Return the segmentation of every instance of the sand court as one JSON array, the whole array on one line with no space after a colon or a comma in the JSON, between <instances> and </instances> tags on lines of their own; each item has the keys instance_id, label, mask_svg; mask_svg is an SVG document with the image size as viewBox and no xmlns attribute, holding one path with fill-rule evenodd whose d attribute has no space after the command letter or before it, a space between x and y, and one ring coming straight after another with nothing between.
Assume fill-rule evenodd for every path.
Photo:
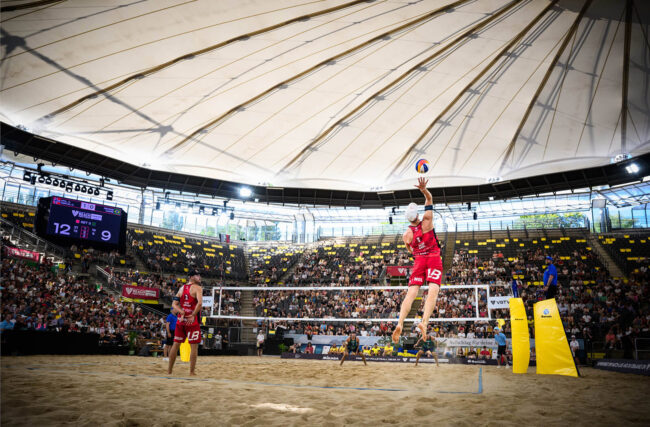
<instances>
[{"instance_id":1,"label":"sand court","mask_svg":"<svg viewBox=\"0 0 650 427\"><path fill-rule=\"evenodd\" d=\"M352 424L369 425L384 424L421 425L426 422L447 425L609 425L614 424L647 425L647 396L650 391L650 381L645 377L584 368L580 379L553 376L523 375L513 375L510 370L464 365L420 365L402 364L349 362L340 368L335 361L284 360L272 357L199 357L196 377L188 378L189 364L177 364L174 374L169 376L161 359L114 356L33 356L35 357L2 357L2 425L8 425L239 425L331 425Z\"/></svg>"}]
</instances>

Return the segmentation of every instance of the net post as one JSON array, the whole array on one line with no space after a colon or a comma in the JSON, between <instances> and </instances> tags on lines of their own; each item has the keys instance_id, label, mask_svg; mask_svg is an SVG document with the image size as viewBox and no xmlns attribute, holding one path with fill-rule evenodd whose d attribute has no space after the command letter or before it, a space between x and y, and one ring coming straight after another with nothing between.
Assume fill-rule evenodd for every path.
<instances>
[{"instance_id":1,"label":"net post","mask_svg":"<svg viewBox=\"0 0 650 427\"><path fill-rule=\"evenodd\" d=\"M223 288L220 287L219 290L219 299L218 312L218 316L221 316L221 312L222 296Z\"/></svg>"},{"instance_id":2,"label":"net post","mask_svg":"<svg viewBox=\"0 0 650 427\"><path fill-rule=\"evenodd\" d=\"M215 289L216 288L212 287L211 292L212 298L212 302L210 310L210 316L213 317L214 317L214 305Z\"/></svg>"},{"instance_id":3,"label":"net post","mask_svg":"<svg viewBox=\"0 0 650 427\"><path fill-rule=\"evenodd\" d=\"M488 312L488 320L492 320L491 314L491 310L489 308L490 289L489 285L487 285L486 290L486 302L488 305L487 314Z\"/></svg>"}]
</instances>

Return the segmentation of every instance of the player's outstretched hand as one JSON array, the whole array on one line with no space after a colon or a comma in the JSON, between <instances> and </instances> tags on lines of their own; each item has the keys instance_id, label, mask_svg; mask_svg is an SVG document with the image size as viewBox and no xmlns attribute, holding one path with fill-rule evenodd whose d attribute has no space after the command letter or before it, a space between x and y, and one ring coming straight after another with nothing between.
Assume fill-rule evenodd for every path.
<instances>
[{"instance_id":1,"label":"player's outstretched hand","mask_svg":"<svg viewBox=\"0 0 650 427\"><path fill-rule=\"evenodd\" d=\"M418 185L414 186L417 188L422 192L423 192L426 190L428 182L428 179L421 177L419 178L418 179Z\"/></svg>"}]
</instances>

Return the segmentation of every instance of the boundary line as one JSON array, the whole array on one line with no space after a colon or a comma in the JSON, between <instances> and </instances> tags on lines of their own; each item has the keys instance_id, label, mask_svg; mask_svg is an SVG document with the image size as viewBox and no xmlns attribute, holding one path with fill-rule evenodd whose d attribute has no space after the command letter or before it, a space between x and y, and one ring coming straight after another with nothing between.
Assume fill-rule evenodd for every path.
<instances>
[{"instance_id":1,"label":"boundary line","mask_svg":"<svg viewBox=\"0 0 650 427\"><path fill-rule=\"evenodd\" d=\"M68 369L53 369L37 366L16 367L18 366L7 365L3 368L25 369L31 371L41 370L54 373L70 373L111 376L126 376L134 378L147 378L177 380L239 384L250 385L260 385L277 387L306 388L342 390L375 391L400 392L417 392L426 390L410 389L388 388L357 387L337 386L324 386L277 383L254 381L246 381L223 379L176 377L161 375L129 374L125 373L113 373L101 371L76 371ZM450 394L483 394L482 367L479 367L478 384L478 391L474 392L466 391L448 391L434 390L435 393ZM91 365L89 364L78 364L81 365ZM66 365L71 366L72 364Z\"/></svg>"}]
</instances>

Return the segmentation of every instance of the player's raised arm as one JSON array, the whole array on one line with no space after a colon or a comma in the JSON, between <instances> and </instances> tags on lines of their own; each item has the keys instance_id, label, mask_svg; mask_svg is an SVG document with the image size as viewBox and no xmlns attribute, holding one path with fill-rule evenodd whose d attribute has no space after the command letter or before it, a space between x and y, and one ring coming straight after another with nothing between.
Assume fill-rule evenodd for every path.
<instances>
[{"instance_id":1,"label":"player's raised arm","mask_svg":"<svg viewBox=\"0 0 650 427\"><path fill-rule=\"evenodd\" d=\"M404 232L403 237L403 241L408 252L412 254L412 249L410 245L412 241L413 235L412 230L408 229Z\"/></svg>"},{"instance_id":2,"label":"player's raised arm","mask_svg":"<svg viewBox=\"0 0 650 427\"><path fill-rule=\"evenodd\" d=\"M433 229L433 205L432 196L426 187L428 182L428 180L424 178L418 178L418 185L415 185L425 197L425 210L424 214L422 218L422 228L423 232L427 232Z\"/></svg>"}]
</instances>

